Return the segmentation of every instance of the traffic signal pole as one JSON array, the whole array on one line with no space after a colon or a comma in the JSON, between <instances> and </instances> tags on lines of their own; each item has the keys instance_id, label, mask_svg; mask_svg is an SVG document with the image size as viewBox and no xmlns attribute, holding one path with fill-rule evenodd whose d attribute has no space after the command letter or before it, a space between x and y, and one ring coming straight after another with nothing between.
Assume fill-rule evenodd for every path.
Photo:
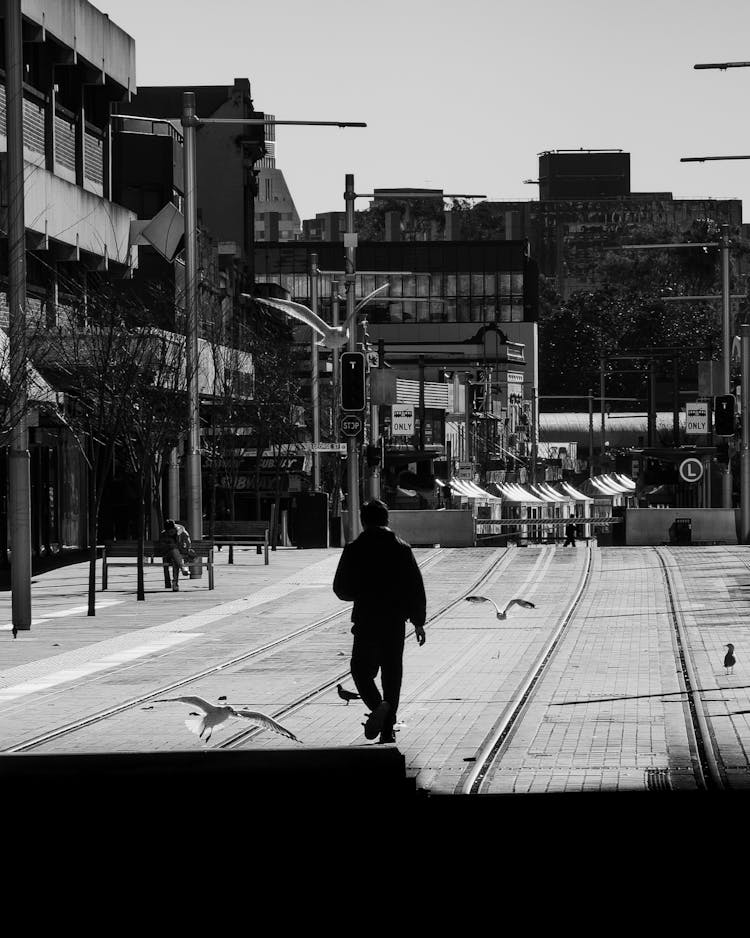
<instances>
[{"instance_id":1,"label":"traffic signal pole","mask_svg":"<svg viewBox=\"0 0 750 938\"><path fill-rule=\"evenodd\" d=\"M26 276L23 137L23 53L21 0L9 0L6 6L5 31L7 178L8 302L11 400L10 407L11 428L8 464L9 489L8 516L11 550L11 581L12 633L31 630L32 615L31 586L31 507L30 454L28 440L28 373L26 347Z\"/></svg>"},{"instance_id":2,"label":"traffic signal pole","mask_svg":"<svg viewBox=\"0 0 750 938\"><path fill-rule=\"evenodd\" d=\"M722 276L722 351L723 363L722 378L723 384L722 388L723 394L731 394L731 325L729 283L729 251L730 245L728 224L722 224L720 237ZM733 508L731 462L731 440L729 444L730 451L727 463L722 473L722 507L727 508Z\"/></svg>"},{"instance_id":3,"label":"traffic signal pole","mask_svg":"<svg viewBox=\"0 0 750 938\"><path fill-rule=\"evenodd\" d=\"M357 349L357 324L355 320L356 238L354 219L354 201L356 197L353 174L346 174L344 195L346 208L345 259L346 318L349 322L348 350L354 353ZM354 437L347 437L347 503L349 523L348 540L352 541L361 533L360 506L359 441Z\"/></svg>"},{"instance_id":4,"label":"traffic signal pole","mask_svg":"<svg viewBox=\"0 0 750 938\"><path fill-rule=\"evenodd\" d=\"M320 463L321 455L317 448L320 443L320 411L319 388L318 334L315 329L311 329L311 383L313 438L313 477L314 491L320 491L321 483ZM310 277L311 307L314 314L318 315L318 256L314 252L310 257Z\"/></svg>"},{"instance_id":5,"label":"traffic signal pole","mask_svg":"<svg viewBox=\"0 0 750 938\"><path fill-rule=\"evenodd\" d=\"M750 543L750 324L742 324L740 328L741 334L741 351L742 381L741 386L742 418L741 481L740 501L741 505L741 543L745 544Z\"/></svg>"}]
</instances>

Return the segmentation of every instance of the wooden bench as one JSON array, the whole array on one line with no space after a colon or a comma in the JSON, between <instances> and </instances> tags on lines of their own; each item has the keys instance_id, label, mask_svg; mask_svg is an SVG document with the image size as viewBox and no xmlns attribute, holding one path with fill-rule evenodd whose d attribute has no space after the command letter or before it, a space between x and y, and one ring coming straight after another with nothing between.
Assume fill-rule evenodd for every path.
<instances>
[{"instance_id":1,"label":"wooden bench","mask_svg":"<svg viewBox=\"0 0 750 938\"><path fill-rule=\"evenodd\" d=\"M112 566L132 566L137 563L138 549L138 541L113 541L104 543L102 551L102 591L108 590L108 568ZM208 569L208 576L209 590L214 590L213 553L214 545L210 542L196 542L191 545L196 557L190 561L186 560L185 565L191 568L200 566L204 560ZM158 542L150 541L144 541L144 560L148 559L150 564L154 564L155 558L161 559L161 553Z\"/></svg>"},{"instance_id":2,"label":"wooden bench","mask_svg":"<svg viewBox=\"0 0 750 938\"><path fill-rule=\"evenodd\" d=\"M270 524L266 521L219 521L214 523L214 531L212 541L217 548L224 546L229 546L228 564L233 564L233 547L255 547L258 555L263 549L265 566L269 564L269 532Z\"/></svg>"}]
</instances>

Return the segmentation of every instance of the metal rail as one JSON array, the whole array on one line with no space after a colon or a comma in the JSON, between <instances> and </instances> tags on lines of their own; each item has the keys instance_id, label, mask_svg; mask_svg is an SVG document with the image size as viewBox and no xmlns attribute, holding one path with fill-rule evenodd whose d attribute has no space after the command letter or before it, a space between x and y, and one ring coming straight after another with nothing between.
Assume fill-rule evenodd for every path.
<instances>
[{"instance_id":1,"label":"metal rail","mask_svg":"<svg viewBox=\"0 0 750 938\"><path fill-rule=\"evenodd\" d=\"M161 687L157 690L142 694L112 706L7 747L0 749L0 753L18 753L30 751L47 743L101 722L174 690L185 687L195 682L283 646L337 619L351 614L351 605L341 610L330 614L278 638L244 652ZM439 558L439 551L435 549L419 564L422 571L430 568ZM110 677L113 671L106 672Z\"/></svg>"}]
</instances>

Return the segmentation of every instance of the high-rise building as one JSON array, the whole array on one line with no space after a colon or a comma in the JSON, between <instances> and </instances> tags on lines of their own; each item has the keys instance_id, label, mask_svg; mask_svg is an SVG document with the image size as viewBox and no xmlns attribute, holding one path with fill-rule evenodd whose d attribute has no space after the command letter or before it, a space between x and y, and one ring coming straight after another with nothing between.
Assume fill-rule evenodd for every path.
<instances>
[{"instance_id":1,"label":"high-rise building","mask_svg":"<svg viewBox=\"0 0 750 938\"><path fill-rule=\"evenodd\" d=\"M265 145L266 153L257 164L257 193L255 201L255 223L254 228L256 241L288 241L297 240L300 235L300 219L282 171L276 165L274 115L268 114L269 122L265 126Z\"/></svg>"}]
</instances>

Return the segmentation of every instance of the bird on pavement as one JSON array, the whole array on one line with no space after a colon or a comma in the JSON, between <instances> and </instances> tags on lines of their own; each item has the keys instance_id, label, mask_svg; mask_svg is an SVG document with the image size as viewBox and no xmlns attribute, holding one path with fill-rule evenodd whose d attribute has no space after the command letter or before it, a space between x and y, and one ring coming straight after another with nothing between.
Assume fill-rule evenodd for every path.
<instances>
[{"instance_id":1,"label":"bird on pavement","mask_svg":"<svg viewBox=\"0 0 750 938\"><path fill-rule=\"evenodd\" d=\"M465 596L465 600L472 603L479 603L490 602L496 610L497 619L505 620L510 609L514 605L518 605L527 608L536 608L534 603L520 598L511 599L501 611L497 605L493 600L483 596L477 595Z\"/></svg>"},{"instance_id":2,"label":"bird on pavement","mask_svg":"<svg viewBox=\"0 0 750 938\"><path fill-rule=\"evenodd\" d=\"M361 699L359 694L349 691L343 688L340 682L337 686L338 695L342 700L346 701L347 707L351 700L357 699Z\"/></svg>"},{"instance_id":3,"label":"bird on pavement","mask_svg":"<svg viewBox=\"0 0 750 938\"><path fill-rule=\"evenodd\" d=\"M736 660L734 654L734 644L729 643L725 646L728 650L724 659L724 665L727 674L732 673Z\"/></svg>"},{"instance_id":4,"label":"bird on pavement","mask_svg":"<svg viewBox=\"0 0 750 938\"><path fill-rule=\"evenodd\" d=\"M295 735L271 717L261 712L235 708L229 705L214 706L199 696L186 696L175 698L161 698L153 702L174 702L183 703L195 708L185 722L186 727L201 738L205 737L205 742L209 741L214 730L226 723L229 719L236 718L244 719L256 724L261 728L271 730L296 742L300 742Z\"/></svg>"}]
</instances>

